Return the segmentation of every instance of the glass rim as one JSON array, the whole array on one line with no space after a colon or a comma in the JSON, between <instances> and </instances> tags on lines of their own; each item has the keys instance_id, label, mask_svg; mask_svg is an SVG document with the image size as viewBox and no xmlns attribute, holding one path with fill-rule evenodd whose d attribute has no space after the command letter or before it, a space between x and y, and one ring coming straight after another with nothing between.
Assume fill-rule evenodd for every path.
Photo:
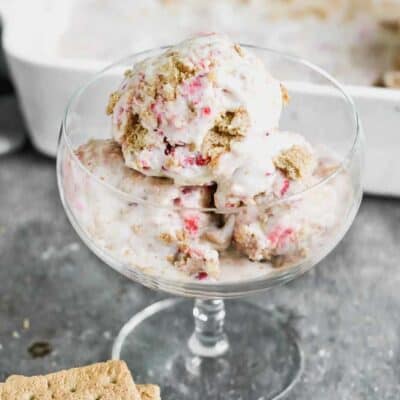
<instances>
[{"instance_id":1,"label":"glass rim","mask_svg":"<svg viewBox=\"0 0 400 400\"><path fill-rule=\"evenodd\" d=\"M235 207L186 207L171 205L161 205L146 199L142 199L125 192L102 180L88 169L77 156L69 138L67 121L74 103L84 92L100 78L112 69L133 58L143 56L158 51L168 50L173 45L166 45L131 54L122 58L115 62L107 66L95 74L84 84L75 91L68 101L64 114L60 131L58 148L63 138L69 153L72 158L86 174L98 184L115 193L118 197L127 199L132 202L152 207L161 208L165 208L171 210L187 210L221 214L235 214L245 209L256 206L245 204ZM295 193L261 204L262 207L270 207L285 203L300 198L333 179L342 172L351 161L356 150L361 137L361 128L360 119L354 101L342 84L320 67L303 58L269 48L255 45L239 43L243 47L249 49L261 51L280 57L288 61L302 65L315 72L330 82L333 86L343 97L346 101L352 114L355 127L354 137L350 147L340 161L339 167L326 176L310 186ZM176 185L178 187L195 186L197 185Z\"/></svg>"}]
</instances>

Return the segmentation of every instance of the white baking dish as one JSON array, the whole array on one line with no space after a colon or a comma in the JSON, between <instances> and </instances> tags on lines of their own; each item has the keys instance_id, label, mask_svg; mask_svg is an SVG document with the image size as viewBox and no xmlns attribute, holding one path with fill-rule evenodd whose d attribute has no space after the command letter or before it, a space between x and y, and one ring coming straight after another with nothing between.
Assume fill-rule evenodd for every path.
<instances>
[{"instance_id":1,"label":"white baking dish","mask_svg":"<svg viewBox=\"0 0 400 400\"><path fill-rule=\"evenodd\" d=\"M63 59L48 59L35 52L26 52L26 35L42 35L31 42L45 42L47 30L29 30L36 18L30 13L16 18L11 12L5 11L3 6L3 21L4 25L3 44L7 61L17 92L25 119L35 146L41 151L51 156L55 156L59 127L67 101L76 88L83 83L95 72L105 66L103 62ZM400 196L400 158L398 154L400 149L400 91L367 87L348 86L348 90L356 102L366 134L367 143L365 188L369 193Z\"/></svg>"}]
</instances>

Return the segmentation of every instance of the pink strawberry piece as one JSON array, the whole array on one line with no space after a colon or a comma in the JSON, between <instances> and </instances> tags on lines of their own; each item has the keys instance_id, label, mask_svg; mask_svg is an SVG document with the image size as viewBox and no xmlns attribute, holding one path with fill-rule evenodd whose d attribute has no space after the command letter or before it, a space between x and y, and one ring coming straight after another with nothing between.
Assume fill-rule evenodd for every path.
<instances>
[{"instance_id":1,"label":"pink strawberry piece","mask_svg":"<svg viewBox=\"0 0 400 400\"><path fill-rule=\"evenodd\" d=\"M175 198L173 201L174 205L176 206L180 206L182 205L182 201L181 198Z\"/></svg>"},{"instance_id":2,"label":"pink strawberry piece","mask_svg":"<svg viewBox=\"0 0 400 400\"><path fill-rule=\"evenodd\" d=\"M201 77L196 77L189 83L188 90L189 94L192 95L196 93L202 86Z\"/></svg>"},{"instance_id":3,"label":"pink strawberry piece","mask_svg":"<svg viewBox=\"0 0 400 400\"><path fill-rule=\"evenodd\" d=\"M191 156L184 158L184 165L186 166L190 166L194 165L195 161L195 158Z\"/></svg>"},{"instance_id":4,"label":"pink strawberry piece","mask_svg":"<svg viewBox=\"0 0 400 400\"><path fill-rule=\"evenodd\" d=\"M204 157L199 153L197 153L195 161L196 165L201 166L202 166L206 165L210 163L211 159L210 157Z\"/></svg>"},{"instance_id":5,"label":"pink strawberry piece","mask_svg":"<svg viewBox=\"0 0 400 400\"><path fill-rule=\"evenodd\" d=\"M203 253L199 250L194 248L190 248L187 253L192 257L195 257L203 259L204 257Z\"/></svg>"},{"instance_id":6,"label":"pink strawberry piece","mask_svg":"<svg viewBox=\"0 0 400 400\"><path fill-rule=\"evenodd\" d=\"M199 220L198 216L193 216L189 217L186 217L184 220L184 224L186 232L187 230L191 235L195 235L198 231L199 227Z\"/></svg>"},{"instance_id":7,"label":"pink strawberry piece","mask_svg":"<svg viewBox=\"0 0 400 400\"><path fill-rule=\"evenodd\" d=\"M144 170L148 170L150 167L150 166L145 160L141 160L141 162L140 160L141 166Z\"/></svg>"},{"instance_id":8,"label":"pink strawberry piece","mask_svg":"<svg viewBox=\"0 0 400 400\"><path fill-rule=\"evenodd\" d=\"M270 242L271 242L272 246L278 247L282 247L290 238L293 234L294 232L292 228L286 228L278 227L273 230L273 231L269 233L267 237Z\"/></svg>"},{"instance_id":9,"label":"pink strawberry piece","mask_svg":"<svg viewBox=\"0 0 400 400\"><path fill-rule=\"evenodd\" d=\"M190 187L183 187L185 188L181 188L183 189L181 190L183 194L188 194L192 192L194 190Z\"/></svg>"},{"instance_id":10,"label":"pink strawberry piece","mask_svg":"<svg viewBox=\"0 0 400 400\"><path fill-rule=\"evenodd\" d=\"M200 280L204 280L204 279L208 278L208 273L204 271L200 271L196 276L196 279Z\"/></svg>"},{"instance_id":11,"label":"pink strawberry piece","mask_svg":"<svg viewBox=\"0 0 400 400\"><path fill-rule=\"evenodd\" d=\"M211 114L211 108L208 106L204 107L203 107L202 111L204 116L205 115L207 116Z\"/></svg>"},{"instance_id":12,"label":"pink strawberry piece","mask_svg":"<svg viewBox=\"0 0 400 400\"><path fill-rule=\"evenodd\" d=\"M288 179L284 179L284 181L282 187L280 191L280 195L283 196L285 195L289 188L290 184L289 180Z\"/></svg>"}]
</instances>

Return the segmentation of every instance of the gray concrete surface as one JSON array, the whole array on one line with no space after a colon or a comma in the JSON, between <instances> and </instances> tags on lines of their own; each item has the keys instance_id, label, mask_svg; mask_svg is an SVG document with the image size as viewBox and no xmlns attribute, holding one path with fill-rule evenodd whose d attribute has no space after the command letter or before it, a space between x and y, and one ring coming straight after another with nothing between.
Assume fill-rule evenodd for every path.
<instances>
[{"instance_id":1,"label":"gray concrete surface","mask_svg":"<svg viewBox=\"0 0 400 400\"><path fill-rule=\"evenodd\" d=\"M99 261L82 243L68 222L59 200L56 186L54 162L27 148L20 153L0 158L0 381L11 373L34 374L103 360L109 357L113 337L124 322L137 311L166 295L153 292L127 280ZM288 285L254 297L253 301L266 305L274 304L290 317L301 339L306 358L305 369L301 381L287 398L299 400L307 399L346 400L398 399L400 395L399 311L400 307L400 200L375 198L366 198L352 228L340 245L314 270ZM51 343L54 352L42 358L33 358L28 351L29 346L38 340Z\"/></svg>"}]
</instances>

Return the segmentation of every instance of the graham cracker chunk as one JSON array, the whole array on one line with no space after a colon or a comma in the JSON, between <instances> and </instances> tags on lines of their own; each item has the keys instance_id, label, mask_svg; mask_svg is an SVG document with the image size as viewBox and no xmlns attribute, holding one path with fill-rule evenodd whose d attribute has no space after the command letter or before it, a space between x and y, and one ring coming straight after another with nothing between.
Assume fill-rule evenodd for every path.
<instances>
[{"instance_id":1,"label":"graham cracker chunk","mask_svg":"<svg viewBox=\"0 0 400 400\"><path fill-rule=\"evenodd\" d=\"M114 92L110 95L108 104L106 110L107 115L111 115L113 113L115 105L119 100L121 98L121 94L118 92Z\"/></svg>"},{"instance_id":2,"label":"graham cracker chunk","mask_svg":"<svg viewBox=\"0 0 400 400\"><path fill-rule=\"evenodd\" d=\"M230 151L232 142L242 140L246 135L250 125L250 119L248 113L244 108L241 107L232 111L227 111L223 113L215 120L215 124L211 130L209 131L204 139L202 152L206 157L210 157L212 164L221 154Z\"/></svg>"},{"instance_id":3,"label":"graham cracker chunk","mask_svg":"<svg viewBox=\"0 0 400 400\"><path fill-rule=\"evenodd\" d=\"M8 378L2 387L2 393L1 400L141 400L140 396L129 370L123 361L110 361L108 362L95 364L90 366L62 371L42 376L27 377L15 375Z\"/></svg>"},{"instance_id":4,"label":"graham cracker chunk","mask_svg":"<svg viewBox=\"0 0 400 400\"><path fill-rule=\"evenodd\" d=\"M161 400L160 393L160 388L156 385L148 384L145 384L141 385L137 385L137 388L141 397L141 400Z\"/></svg>"},{"instance_id":5,"label":"graham cracker chunk","mask_svg":"<svg viewBox=\"0 0 400 400\"><path fill-rule=\"evenodd\" d=\"M146 128L141 125L140 118L138 114L134 114L130 113L128 117L123 138L123 148L135 150L143 150L146 146L146 136L148 132Z\"/></svg>"},{"instance_id":6,"label":"graham cracker chunk","mask_svg":"<svg viewBox=\"0 0 400 400\"><path fill-rule=\"evenodd\" d=\"M287 178L294 180L301 179L309 172L312 160L312 156L308 150L300 146L295 145L287 150L281 152L274 160L274 165L279 169L285 174Z\"/></svg>"}]
</instances>

